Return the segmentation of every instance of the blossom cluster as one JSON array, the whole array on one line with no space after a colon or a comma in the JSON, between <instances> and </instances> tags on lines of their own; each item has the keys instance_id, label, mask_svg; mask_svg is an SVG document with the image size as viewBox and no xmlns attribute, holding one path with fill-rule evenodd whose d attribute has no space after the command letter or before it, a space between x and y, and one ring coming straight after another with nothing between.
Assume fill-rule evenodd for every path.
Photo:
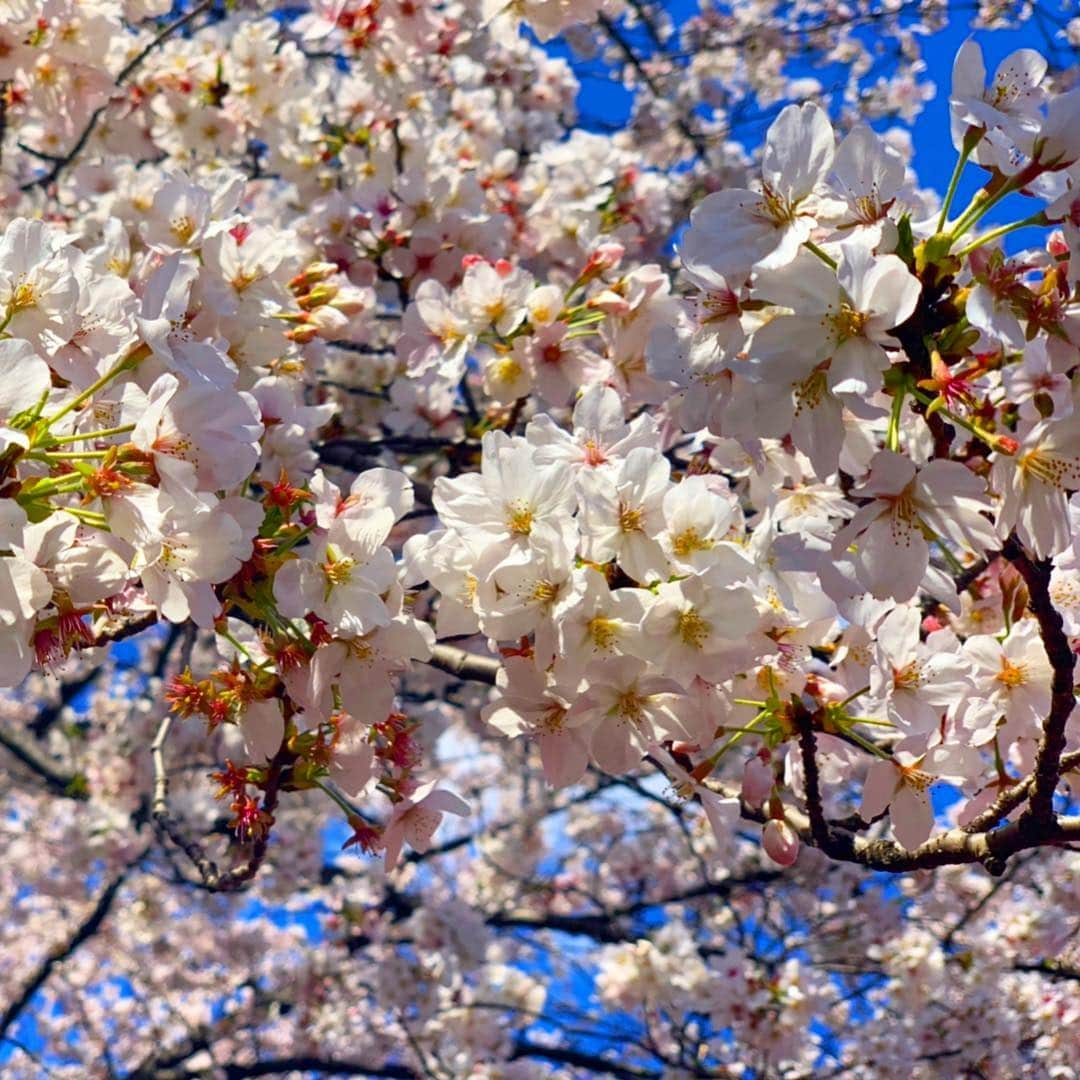
<instances>
[{"instance_id":1,"label":"blossom cluster","mask_svg":"<svg viewBox=\"0 0 1080 1080\"><path fill-rule=\"evenodd\" d=\"M649 758L683 795L704 802L722 839L741 812L759 816L765 850L786 864L799 850L788 810L817 802L799 732L809 722L830 812L855 797L867 823L889 810L899 844L914 850L934 828L928 785L941 778L961 789L960 820L973 820L1034 768L1058 692L1039 584L1068 636L1080 633L1080 437L1076 429L1078 96L1046 85L1046 61L1026 49L1005 60L988 88L978 47L968 42L957 57L950 107L959 168L985 169L987 184L957 216L916 185L903 140L857 123L839 135L825 109L809 102L780 110L752 167L731 153L678 241L678 275L658 261L686 180L646 168L613 140L580 132L557 142L573 88L565 68L505 29L520 14L542 35L596 14L596 5L555 4L492 9L466 30L453 6L321 7L284 30L270 19L211 22L204 37L156 37L112 82L132 99L122 120L108 103L34 144L48 101L31 93L9 103L21 133L22 207L50 184L67 226L13 214L0 242L5 380L0 407L4 436L3 681L8 685L155 619L216 632L221 664L205 678L183 671L167 692L176 713L240 727L246 759L215 774L242 837L266 837L279 792L321 788L346 814L358 845L396 857L399 831L423 847L442 812L465 807L421 774L431 737L398 697L402 673L434 655L436 637L485 636L499 670L484 722L537 743L550 784L576 784L590 767L623 775ZM9 59L15 89L54 52L74 78L142 40L118 17L98 29L115 44L101 50L77 17L60 16L18 38ZM282 92L318 42L350 58L345 79L316 79L312 107ZM128 138L187 164L123 166L104 179L111 141ZM423 85L456 87L397 116L399 85L378 75L405 66ZM979 223L1009 196L1030 201L1029 217L979 233ZM1008 256L999 243L1013 228L1051 226L1041 246ZM336 443L361 453L355 479L327 473ZM363 807L376 788L394 805L382 826ZM99 149L95 166L64 156L73 139ZM1077 742L1067 714L1057 718L1059 755ZM491 79L480 46L507 61L505 78ZM1013 553L1047 568L1038 583L1015 568ZM251 153L244 172L217 163Z\"/></svg>"},{"instance_id":2,"label":"blossom cluster","mask_svg":"<svg viewBox=\"0 0 1080 1080\"><path fill-rule=\"evenodd\" d=\"M988 75L974 42L959 50L949 95L954 178L915 176L910 135L879 120L915 117L930 92L918 42L946 17L941 3L708 3L681 21L648 0L320 0L301 12L254 0L241 4L12 0L0 28L0 813L10 854L0 867L4 1040L31 1011L49 1047L0 1042L11 1075L135 1075L296 1070L511 1078L609 1072L614 1060L636 1075L1066 1076L1078 1053L1075 949L1080 581L1080 90L1028 48ZM578 126L578 74L607 65L633 93L626 127ZM1044 18L1042 6L983 2L982 25ZM1046 43L1080 41L1075 20L1056 19ZM844 69L833 93L806 71ZM570 59L541 46L563 33Z\"/></svg>"}]
</instances>

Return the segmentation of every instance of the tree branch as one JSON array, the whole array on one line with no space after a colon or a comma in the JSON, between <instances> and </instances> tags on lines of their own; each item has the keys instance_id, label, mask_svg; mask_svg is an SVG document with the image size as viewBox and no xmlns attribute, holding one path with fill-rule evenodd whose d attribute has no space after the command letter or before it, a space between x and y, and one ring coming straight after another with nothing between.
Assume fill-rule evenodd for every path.
<instances>
[{"instance_id":1,"label":"tree branch","mask_svg":"<svg viewBox=\"0 0 1080 1080\"><path fill-rule=\"evenodd\" d=\"M511 1060L539 1058L543 1060L570 1065L589 1070L590 1075L615 1077L620 1080L660 1080L661 1073L625 1065L621 1065L602 1057L571 1048L542 1045L520 1036L515 1042Z\"/></svg>"},{"instance_id":2,"label":"tree branch","mask_svg":"<svg viewBox=\"0 0 1080 1080\"><path fill-rule=\"evenodd\" d=\"M1076 659L1064 630L1062 616L1055 608L1049 593L1052 566L1049 560L1032 561L1013 535L1003 545L1003 553L1024 579L1029 595L1029 605L1038 623L1044 648L1053 671L1051 709L1044 722L1042 738L1037 752L1028 807L1024 811L1021 821L1036 829L1052 824L1054 819L1053 799L1061 774L1061 760L1066 744L1065 727L1075 706L1074 673Z\"/></svg>"},{"instance_id":3,"label":"tree branch","mask_svg":"<svg viewBox=\"0 0 1080 1080\"><path fill-rule=\"evenodd\" d=\"M51 949L37 970L0 1017L0 1042L4 1039L8 1031L19 1017L37 991L47 980L55 967L69 958L98 931L107 916L118 893L126 878L127 872L127 867L113 878L101 893L91 911L69 939Z\"/></svg>"},{"instance_id":4,"label":"tree branch","mask_svg":"<svg viewBox=\"0 0 1080 1080\"><path fill-rule=\"evenodd\" d=\"M165 27L130 61L123 67L114 80L114 87L122 87L130 76L141 66L148 56L177 32L200 15L213 7L215 0L204 1ZM28 191L36 187L47 187L59 178L63 171L72 164L84 148L102 116L111 105L111 99L93 112L83 130L66 154L54 158L52 168L42 175L22 185L20 190Z\"/></svg>"},{"instance_id":5,"label":"tree branch","mask_svg":"<svg viewBox=\"0 0 1080 1080\"><path fill-rule=\"evenodd\" d=\"M247 1078L276 1075L292 1072L312 1072L342 1076L358 1076L394 1080L416 1080L421 1075L409 1067L394 1065L372 1066L359 1063L310 1055L269 1059L246 1065L229 1064L224 1067L223 1076L228 1080L243 1080Z\"/></svg>"},{"instance_id":6,"label":"tree branch","mask_svg":"<svg viewBox=\"0 0 1080 1080\"><path fill-rule=\"evenodd\" d=\"M1048 959L1032 963L1017 963L1013 965L1014 970L1023 972L1043 974L1053 978L1080 982L1080 966L1072 965L1053 959Z\"/></svg>"},{"instance_id":7,"label":"tree branch","mask_svg":"<svg viewBox=\"0 0 1080 1080\"><path fill-rule=\"evenodd\" d=\"M44 780L47 788L53 793L66 798L85 800L88 794L79 774L67 772L52 758L21 733L11 729L5 725L0 725L0 745L6 749L25 766Z\"/></svg>"},{"instance_id":8,"label":"tree branch","mask_svg":"<svg viewBox=\"0 0 1080 1080\"><path fill-rule=\"evenodd\" d=\"M495 686L497 673L501 668L501 664L497 658L470 653L462 649L443 644L436 644L433 648L431 657L427 662L431 665L460 679L480 682Z\"/></svg>"}]
</instances>

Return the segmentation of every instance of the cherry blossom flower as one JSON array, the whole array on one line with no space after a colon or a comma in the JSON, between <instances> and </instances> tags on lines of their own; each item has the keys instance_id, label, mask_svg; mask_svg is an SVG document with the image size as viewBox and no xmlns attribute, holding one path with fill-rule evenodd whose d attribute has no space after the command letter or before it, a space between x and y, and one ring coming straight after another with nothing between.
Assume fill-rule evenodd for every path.
<instances>
[{"instance_id":1,"label":"cherry blossom flower","mask_svg":"<svg viewBox=\"0 0 1080 1080\"><path fill-rule=\"evenodd\" d=\"M971 770L964 747L940 745L920 755L901 747L895 748L891 760L874 760L870 765L864 787L860 813L864 820L871 820L888 809L893 831L899 843L910 851L929 838L934 826L934 813L930 800L929 790L936 780L945 780L956 783L962 782Z\"/></svg>"},{"instance_id":2,"label":"cherry blossom flower","mask_svg":"<svg viewBox=\"0 0 1080 1080\"><path fill-rule=\"evenodd\" d=\"M768 130L762 164L762 193L733 188L708 195L695 209L680 249L682 260L693 273L718 274L729 280L751 269L773 269L788 265L811 234L815 222L812 197L829 172L834 159L835 139L826 114L817 105L786 106Z\"/></svg>"},{"instance_id":3,"label":"cherry blossom flower","mask_svg":"<svg viewBox=\"0 0 1080 1080\"><path fill-rule=\"evenodd\" d=\"M1069 426L1042 420L1021 435L1014 454L996 453L990 478L991 487L1002 496L997 516L998 535L1004 538L1014 527L1023 542L1031 546L1039 557L1046 557L1064 550L1071 541L1068 514L1068 493L1080 489L1080 432Z\"/></svg>"},{"instance_id":4,"label":"cherry blossom flower","mask_svg":"<svg viewBox=\"0 0 1080 1080\"><path fill-rule=\"evenodd\" d=\"M937 727L944 712L959 702L972 688L968 664L948 647L951 643L948 631L940 631L937 640L920 641L919 632L921 619L918 608L896 607L877 627L873 666L870 675L870 695L884 706L888 718L904 733L925 734Z\"/></svg>"},{"instance_id":5,"label":"cherry blossom flower","mask_svg":"<svg viewBox=\"0 0 1080 1080\"><path fill-rule=\"evenodd\" d=\"M995 549L996 537L992 524L983 514L991 509L982 480L956 462L934 461L918 472L909 459L888 451L879 451L871 462L868 476L851 494L872 497L873 501L859 509L848 524L836 534L833 549L837 553L853 544L857 546L854 562L857 580L877 599L893 598L904 602L913 596L926 575L930 556L928 536L978 554Z\"/></svg>"},{"instance_id":6,"label":"cherry blossom flower","mask_svg":"<svg viewBox=\"0 0 1080 1080\"><path fill-rule=\"evenodd\" d=\"M410 795L395 804L393 811L383 830L381 844L385 852L385 864L387 871L393 869L399 861L403 845L406 841L414 850L422 853L429 850L433 835L445 814L450 813L460 816L467 816L470 811L467 803L458 796L448 790L437 788L435 781L431 781L418 788Z\"/></svg>"}]
</instances>

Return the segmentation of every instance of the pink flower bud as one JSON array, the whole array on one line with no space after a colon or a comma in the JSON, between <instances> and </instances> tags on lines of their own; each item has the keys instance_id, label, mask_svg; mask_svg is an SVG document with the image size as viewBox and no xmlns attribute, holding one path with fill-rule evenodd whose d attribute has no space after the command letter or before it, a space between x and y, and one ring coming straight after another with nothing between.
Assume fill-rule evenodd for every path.
<instances>
[{"instance_id":1,"label":"pink flower bud","mask_svg":"<svg viewBox=\"0 0 1080 1080\"><path fill-rule=\"evenodd\" d=\"M621 244L609 241L599 244L589 257L586 266L586 272L597 272L613 268L621 261L626 250Z\"/></svg>"},{"instance_id":2,"label":"pink flower bud","mask_svg":"<svg viewBox=\"0 0 1080 1080\"><path fill-rule=\"evenodd\" d=\"M771 766L755 755L746 762L742 781L742 796L749 805L756 807L761 806L771 791L773 784L773 772Z\"/></svg>"},{"instance_id":3,"label":"pink flower bud","mask_svg":"<svg viewBox=\"0 0 1080 1080\"><path fill-rule=\"evenodd\" d=\"M799 848L799 838L787 823L778 819L771 819L766 823L762 836L762 847L771 860L783 867L791 866L797 859Z\"/></svg>"}]
</instances>

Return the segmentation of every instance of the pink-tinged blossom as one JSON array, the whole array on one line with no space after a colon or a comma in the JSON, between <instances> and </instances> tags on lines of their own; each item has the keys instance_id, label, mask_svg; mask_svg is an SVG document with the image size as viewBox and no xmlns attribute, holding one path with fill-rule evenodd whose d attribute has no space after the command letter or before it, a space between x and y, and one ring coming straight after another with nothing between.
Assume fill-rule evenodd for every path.
<instances>
[{"instance_id":1,"label":"pink-tinged blossom","mask_svg":"<svg viewBox=\"0 0 1080 1080\"><path fill-rule=\"evenodd\" d=\"M7 226L0 238L0 318L10 336L25 339L45 353L52 353L70 338L77 325L76 305L80 287L60 242L60 237L43 222L17 218Z\"/></svg>"},{"instance_id":2,"label":"pink-tinged blossom","mask_svg":"<svg viewBox=\"0 0 1080 1080\"><path fill-rule=\"evenodd\" d=\"M973 128L988 131L999 129L1007 139L1029 152L1042 121L1041 107L1047 96L1041 85L1048 67L1046 59L1032 49L1015 50L1000 63L990 86L986 87L986 73L981 48L970 38L959 49L953 65L950 105L952 140L957 150L961 149L966 133ZM975 160L983 161L979 148L975 153Z\"/></svg>"},{"instance_id":3,"label":"pink-tinged blossom","mask_svg":"<svg viewBox=\"0 0 1080 1080\"><path fill-rule=\"evenodd\" d=\"M959 463L937 460L918 471L908 458L884 449L874 456L867 476L851 495L871 498L837 534L832 548L835 555L854 545L854 564L857 581L877 599L910 600L926 576L930 558L929 538L980 555L997 547L995 529L984 513L991 509L983 480Z\"/></svg>"},{"instance_id":4,"label":"pink-tinged blossom","mask_svg":"<svg viewBox=\"0 0 1080 1080\"><path fill-rule=\"evenodd\" d=\"M1022 542L1032 548L1038 557L1043 558L1062 552L1072 541L1068 512L1068 493L1080 490L1080 425L1041 421L1020 434L1015 454L995 453L990 479L991 488L1001 497L997 515L998 535L1004 539L1014 528Z\"/></svg>"},{"instance_id":5,"label":"pink-tinged blossom","mask_svg":"<svg viewBox=\"0 0 1080 1080\"><path fill-rule=\"evenodd\" d=\"M613 472L590 471L579 474L579 482L582 531L585 538L584 557L599 564L615 561L635 581L644 584L667 577L667 562L657 538L664 526L664 498L670 486L670 466L661 454L650 448L634 448Z\"/></svg>"},{"instance_id":6,"label":"pink-tinged blossom","mask_svg":"<svg viewBox=\"0 0 1080 1080\"><path fill-rule=\"evenodd\" d=\"M777 269L791 263L803 242L809 239L815 223L813 197L834 162L835 138L827 116L817 105L809 104L786 106L768 130L762 164L762 191L732 188L713 193L697 204L691 216L691 225L680 246L681 260L691 271L700 274L718 274L730 280L752 269Z\"/></svg>"},{"instance_id":7,"label":"pink-tinged blossom","mask_svg":"<svg viewBox=\"0 0 1080 1080\"><path fill-rule=\"evenodd\" d=\"M775 650L773 644L758 631L760 618L751 590L731 583L723 568L714 567L698 577L659 584L656 590L656 600L648 609L642 622L642 635L627 645L629 650L655 664L658 669L686 686L695 676L718 683Z\"/></svg>"},{"instance_id":8,"label":"pink-tinged blossom","mask_svg":"<svg viewBox=\"0 0 1080 1080\"><path fill-rule=\"evenodd\" d=\"M156 380L145 397L137 402L131 397L126 405L131 414L139 417L131 437L135 446L153 456L158 473L165 479L183 486L209 491L234 488L250 476L257 466L260 452L259 440L264 431L256 401L249 393L222 394L221 390L201 382L182 388L176 376L164 374Z\"/></svg>"},{"instance_id":9,"label":"pink-tinged blossom","mask_svg":"<svg viewBox=\"0 0 1080 1080\"><path fill-rule=\"evenodd\" d=\"M218 389L232 387L236 382L237 367L227 354L227 343L221 340L197 337L186 323L191 289L200 272L194 256L176 253L166 258L147 281L141 296L141 307L137 320L139 332L156 357L167 369L180 375L193 384L204 382Z\"/></svg>"},{"instance_id":10,"label":"pink-tinged blossom","mask_svg":"<svg viewBox=\"0 0 1080 1080\"><path fill-rule=\"evenodd\" d=\"M170 492L156 489L143 489L108 500L106 514L114 531L133 546L135 554L130 569L139 576L149 597L168 621L182 622L189 618L202 628L211 627L222 606L211 586L230 579L251 555L253 539L262 520L261 506L241 497L219 500L211 494L195 493L178 488Z\"/></svg>"},{"instance_id":11,"label":"pink-tinged blossom","mask_svg":"<svg viewBox=\"0 0 1080 1080\"><path fill-rule=\"evenodd\" d=\"M635 448L655 445L658 434L656 421L645 412L628 423L624 418L623 405L616 391L606 386L594 385L584 391L573 408L573 432L564 431L547 413L538 416L527 426L526 437L529 444L536 447L535 459L538 465L564 463L570 465L576 473L596 469L613 469Z\"/></svg>"},{"instance_id":12,"label":"pink-tinged blossom","mask_svg":"<svg viewBox=\"0 0 1080 1080\"><path fill-rule=\"evenodd\" d=\"M939 745L920 755L899 747L893 751L891 760L875 760L871 762L864 785L860 814L865 821L870 821L888 809L893 831L898 842L908 850L913 850L929 838L934 826L934 812L931 804L929 790L935 782L941 780L956 784L962 783L971 774L973 765L971 751L957 745Z\"/></svg>"},{"instance_id":13,"label":"pink-tinged blossom","mask_svg":"<svg viewBox=\"0 0 1080 1080\"><path fill-rule=\"evenodd\" d=\"M867 240L873 248L885 240L889 249L897 231L889 213L900 195L905 182L905 164L900 154L866 124L858 124L844 137L838 146L828 181L832 194L843 204L843 208L830 214L830 221L838 239L848 235Z\"/></svg>"},{"instance_id":14,"label":"pink-tinged blossom","mask_svg":"<svg viewBox=\"0 0 1080 1080\"><path fill-rule=\"evenodd\" d=\"M569 468L560 465L538 466L534 459L535 451L522 441L513 442L502 432L490 432L484 435L481 472L466 474L454 479L439 478L434 486L433 502L443 523L463 533L481 534L488 544L498 545L507 552L514 546L527 546L534 542L548 542L573 548L577 544L571 516L575 494L569 480Z\"/></svg>"},{"instance_id":15,"label":"pink-tinged blossom","mask_svg":"<svg viewBox=\"0 0 1080 1080\"><path fill-rule=\"evenodd\" d=\"M902 606L894 609L877 627L873 663L870 670L870 696L882 705L889 720L904 734L924 735L936 729L946 711L960 702L972 689L968 665L955 651L955 639L946 631L940 631L936 639L933 635L925 642L920 641L921 614L916 606Z\"/></svg>"},{"instance_id":16,"label":"pink-tinged blossom","mask_svg":"<svg viewBox=\"0 0 1080 1080\"><path fill-rule=\"evenodd\" d=\"M771 818L766 822L762 834L762 847L766 854L774 863L785 868L793 865L798 857L800 842L798 835L784 819Z\"/></svg>"},{"instance_id":17,"label":"pink-tinged blossom","mask_svg":"<svg viewBox=\"0 0 1080 1080\"><path fill-rule=\"evenodd\" d=\"M527 734L539 747L545 780L555 788L565 787L580 780L588 767L589 758L587 717L579 712L571 717L569 700L559 687L551 684L530 659L508 658L497 676L497 696L482 712L482 719L509 738Z\"/></svg>"},{"instance_id":18,"label":"pink-tinged blossom","mask_svg":"<svg viewBox=\"0 0 1080 1080\"><path fill-rule=\"evenodd\" d=\"M1009 744L1019 735L1036 738L1050 709L1053 672L1040 636L1038 625L1034 619L1024 619L1013 626L1003 642L989 635L973 635L964 642L962 653L971 666L971 677L978 697L984 706L991 727L1004 718L1004 741Z\"/></svg>"},{"instance_id":19,"label":"pink-tinged blossom","mask_svg":"<svg viewBox=\"0 0 1080 1080\"><path fill-rule=\"evenodd\" d=\"M589 747L592 760L605 771L619 776L635 767L653 744L668 738L682 739L687 736L676 715L683 689L678 682L663 676L648 674L645 662L625 655L596 665L586 671L587 689L574 700L568 717L591 728Z\"/></svg>"},{"instance_id":20,"label":"pink-tinged blossom","mask_svg":"<svg viewBox=\"0 0 1080 1080\"><path fill-rule=\"evenodd\" d=\"M25 431L12 427L10 422L21 414L25 414L44 403L52 387L52 380L49 366L35 351L27 341L15 339L0 340L0 451L13 444L26 448L29 441Z\"/></svg>"},{"instance_id":21,"label":"pink-tinged blossom","mask_svg":"<svg viewBox=\"0 0 1080 1080\"><path fill-rule=\"evenodd\" d=\"M312 612L344 637L357 637L387 624L392 620L383 599L396 577L393 555L385 544L394 523L394 511L384 507L356 520L340 519L301 556L286 563L274 577L274 595L281 613L289 618L301 618Z\"/></svg>"},{"instance_id":22,"label":"pink-tinged blossom","mask_svg":"<svg viewBox=\"0 0 1080 1080\"><path fill-rule=\"evenodd\" d=\"M0 558L0 686L11 687L18 685L29 671L34 660L34 650L30 641L36 613L49 603L54 592L44 571L29 560L18 555L10 555Z\"/></svg>"},{"instance_id":23,"label":"pink-tinged blossom","mask_svg":"<svg viewBox=\"0 0 1080 1080\"><path fill-rule=\"evenodd\" d=\"M430 849L433 836L445 814L450 813L460 816L467 816L470 812L468 804L454 793L436 787L436 781L430 781L420 787L409 796L396 803L383 831L381 845L385 852L385 866L387 871L393 869L399 861L403 845L407 842L416 852L423 853Z\"/></svg>"},{"instance_id":24,"label":"pink-tinged blossom","mask_svg":"<svg viewBox=\"0 0 1080 1080\"><path fill-rule=\"evenodd\" d=\"M1055 421L1072 417L1074 410L1071 381L1066 366L1057 362L1041 337L1024 346L1020 363L1006 367L1002 373L1005 389L1009 399L1018 405L1020 418L1037 423L1049 409Z\"/></svg>"},{"instance_id":25,"label":"pink-tinged blossom","mask_svg":"<svg viewBox=\"0 0 1080 1080\"><path fill-rule=\"evenodd\" d=\"M794 314L775 317L754 334L750 350L750 376L770 383L785 384L795 371L801 380L823 364L828 386L833 393L866 396L881 387L881 375L890 365L883 347L898 344L888 331L902 324L915 308L921 289L920 284L899 258L893 255L875 256L866 240L849 239L841 243L839 265L836 272L808 253L800 253L790 269L761 275L754 290L761 298L791 309Z\"/></svg>"}]
</instances>

